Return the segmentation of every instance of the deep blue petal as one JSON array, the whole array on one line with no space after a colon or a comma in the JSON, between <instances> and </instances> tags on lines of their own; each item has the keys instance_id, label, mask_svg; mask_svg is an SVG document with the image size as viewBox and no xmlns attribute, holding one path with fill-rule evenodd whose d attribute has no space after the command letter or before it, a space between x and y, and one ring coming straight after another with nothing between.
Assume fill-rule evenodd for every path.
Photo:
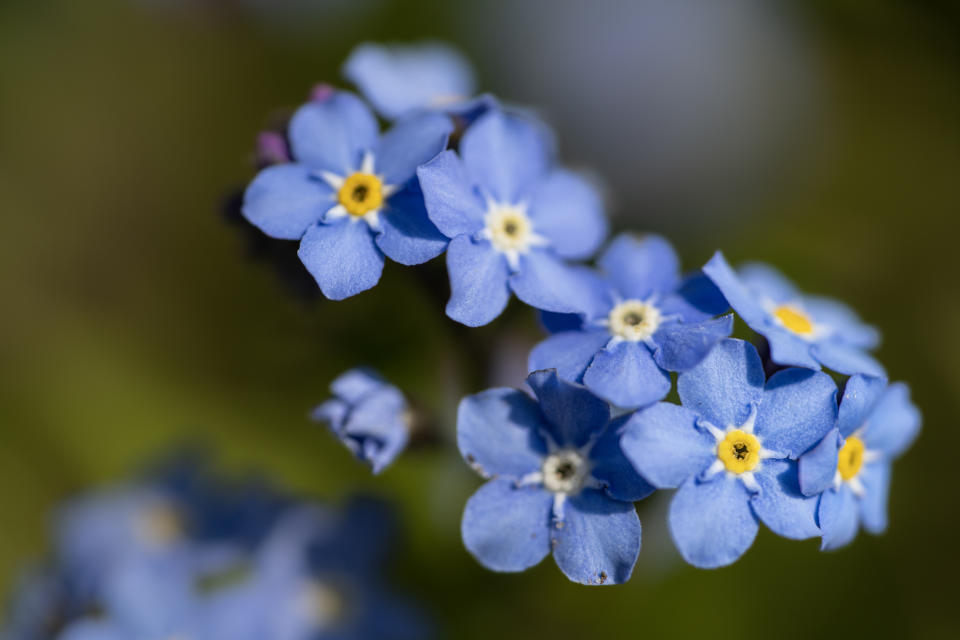
<instances>
[{"instance_id":1,"label":"deep blue petal","mask_svg":"<svg viewBox=\"0 0 960 640\"><path fill-rule=\"evenodd\" d=\"M594 437L599 435L610 420L610 410L608 404L581 385L563 380L557 376L557 372L553 369L532 372L527 378L527 383L537 396L541 409L549 424L548 430L555 443L561 447L568 446L582 447Z\"/></svg>"},{"instance_id":2,"label":"deep blue petal","mask_svg":"<svg viewBox=\"0 0 960 640\"><path fill-rule=\"evenodd\" d=\"M598 260L598 265L614 284L620 295L624 298L645 300L654 294L666 294L674 291L680 283L679 260L671 245L662 237L654 235L645 236L641 238L628 234L619 234Z\"/></svg>"},{"instance_id":3,"label":"deep blue petal","mask_svg":"<svg viewBox=\"0 0 960 640\"><path fill-rule=\"evenodd\" d=\"M561 571L572 581L588 585L617 584L626 582L630 577L641 547L641 525L632 503L612 499L599 491L588 489L578 495L569 497L564 504L563 519L552 531L554 543L554 558Z\"/></svg>"},{"instance_id":4,"label":"deep blue petal","mask_svg":"<svg viewBox=\"0 0 960 640\"><path fill-rule=\"evenodd\" d=\"M522 571L539 563L550 550L550 521L553 495L538 487L516 487L513 480L505 478L495 478L484 485L468 500L462 519L461 530L464 544L480 563L490 570L504 572Z\"/></svg>"},{"instance_id":5,"label":"deep blue petal","mask_svg":"<svg viewBox=\"0 0 960 640\"><path fill-rule=\"evenodd\" d=\"M731 307L717 286L706 275L698 271L683 280L678 288L674 293L666 295L659 304L661 312L667 315L679 315L686 322L693 322L702 321L725 312Z\"/></svg>"},{"instance_id":6,"label":"deep blue petal","mask_svg":"<svg viewBox=\"0 0 960 640\"><path fill-rule=\"evenodd\" d=\"M626 457L620 443L622 429L627 420L627 416L621 416L612 423L590 450L590 458L593 465L591 473L593 477L601 482L607 494L615 499L630 502L639 501L652 493L656 488L638 474L632 463Z\"/></svg>"},{"instance_id":7,"label":"deep blue petal","mask_svg":"<svg viewBox=\"0 0 960 640\"><path fill-rule=\"evenodd\" d=\"M818 520L822 533L821 550L830 550L842 547L850 543L856 536L859 525L859 508L858 501L851 489L844 483L837 489L830 489L821 494L818 512Z\"/></svg>"},{"instance_id":8,"label":"deep blue petal","mask_svg":"<svg viewBox=\"0 0 960 640\"><path fill-rule=\"evenodd\" d=\"M817 296L804 296L802 306L816 324L829 330L831 335L836 337L839 341L852 346L867 349L872 349L878 346L880 341L880 334L874 327L864 324L853 310L846 305L834 300Z\"/></svg>"},{"instance_id":9,"label":"deep blue petal","mask_svg":"<svg viewBox=\"0 0 960 640\"><path fill-rule=\"evenodd\" d=\"M569 331L579 331L583 329L584 322L583 318L580 314L570 313L559 313L540 311L538 315L542 326L548 333L557 333Z\"/></svg>"},{"instance_id":10,"label":"deep blue petal","mask_svg":"<svg viewBox=\"0 0 960 640\"><path fill-rule=\"evenodd\" d=\"M887 381L883 378L859 374L850 377L847 381L839 408L837 427L844 437L848 437L857 430L865 426L869 417L882 397L887 386Z\"/></svg>"},{"instance_id":11,"label":"deep blue petal","mask_svg":"<svg viewBox=\"0 0 960 640\"><path fill-rule=\"evenodd\" d=\"M598 352L582 377L585 383L591 390L620 408L634 408L644 406L663 399L670 390L671 382L669 374L657 366L648 347L642 343L625 341L610 345Z\"/></svg>"},{"instance_id":12,"label":"deep blue petal","mask_svg":"<svg viewBox=\"0 0 960 640\"><path fill-rule=\"evenodd\" d=\"M282 164L269 167L261 171L246 189L242 210L245 218L269 236L280 239L299 240L308 227L319 220L334 203L332 189L322 180L312 177L310 168L302 164Z\"/></svg>"},{"instance_id":13,"label":"deep blue petal","mask_svg":"<svg viewBox=\"0 0 960 640\"><path fill-rule=\"evenodd\" d=\"M812 344L793 333L770 322L764 327L752 327L759 333L767 338L770 348L770 359L779 365L804 367L817 370L821 368L820 363L812 352Z\"/></svg>"},{"instance_id":14,"label":"deep blue petal","mask_svg":"<svg viewBox=\"0 0 960 640\"><path fill-rule=\"evenodd\" d=\"M692 323L678 322L664 324L654 335L653 339L657 346L654 356L657 365L668 371L687 371L701 362L720 341L731 334L733 326L733 314L720 317Z\"/></svg>"},{"instance_id":15,"label":"deep blue petal","mask_svg":"<svg viewBox=\"0 0 960 640\"><path fill-rule=\"evenodd\" d=\"M750 343L734 339L725 339L719 343L701 363L689 371L678 374L677 389L683 404L694 411L719 428L743 425L751 413L751 406L760 402L763 394L764 376L762 364L755 348Z\"/></svg>"},{"instance_id":16,"label":"deep blue petal","mask_svg":"<svg viewBox=\"0 0 960 640\"><path fill-rule=\"evenodd\" d=\"M576 382L582 382L582 376L595 355L609 343L610 335L605 329L582 331L578 330L559 333L550 336L535 346L530 353L528 367L530 371L552 368L557 370L558 375L564 379Z\"/></svg>"},{"instance_id":17,"label":"deep blue petal","mask_svg":"<svg viewBox=\"0 0 960 640\"><path fill-rule=\"evenodd\" d=\"M508 301L510 294L507 282L509 275L505 258L486 241L475 241L465 235L452 239L447 250L447 265L451 287L451 297L446 307L446 312L449 317L468 326L480 326L488 323L501 314Z\"/></svg>"},{"instance_id":18,"label":"deep blue petal","mask_svg":"<svg viewBox=\"0 0 960 640\"><path fill-rule=\"evenodd\" d=\"M833 428L816 446L799 458L799 483L803 494L810 496L815 496L832 487L837 470L839 449L841 445L841 438L839 432Z\"/></svg>"},{"instance_id":19,"label":"deep blue petal","mask_svg":"<svg viewBox=\"0 0 960 640\"><path fill-rule=\"evenodd\" d=\"M819 442L836 424L837 417L836 386L831 377L824 373L800 368L789 368L776 373L768 380L756 419L755 431L764 447L795 459Z\"/></svg>"},{"instance_id":20,"label":"deep blue petal","mask_svg":"<svg viewBox=\"0 0 960 640\"><path fill-rule=\"evenodd\" d=\"M448 138L453 129L450 118L440 113L426 112L412 115L402 119L380 138L376 145L374 154L375 172L382 177L384 182L389 185L403 185L413 178L419 166L427 163L445 149Z\"/></svg>"},{"instance_id":21,"label":"deep blue petal","mask_svg":"<svg viewBox=\"0 0 960 640\"><path fill-rule=\"evenodd\" d=\"M378 133L377 121L365 104L353 94L337 90L322 100L315 100L299 108L290 121L288 131L293 157L299 162L308 165L313 169L327 171L343 176L359 169L363 154L374 148Z\"/></svg>"},{"instance_id":22,"label":"deep blue petal","mask_svg":"<svg viewBox=\"0 0 960 640\"><path fill-rule=\"evenodd\" d=\"M566 259L583 260L592 256L606 237L608 226L600 194L587 180L570 171L557 169L550 172L537 186L530 197L528 212L535 232L548 239L556 252Z\"/></svg>"},{"instance_id":23,"label":"deep blue petal","mask_svg":"<svg viewBox=\"0 0 960 640\"><path fill-rule=\"evenodd\" d=\"M621 437L621 446L624 454L640 474L658 488L674 488L708 468L716 458L716 443L713 437L694 426L698 416L687 408L668 403L659 403L648 408L635 412L627 421Z\"/></svg>"},{"instance_id":24,"label":"deep blue petal","mask_svg":"<svg viewBox=\"0 0 960 640\"><path fill-rule=\"evenodd\" d=\"M490 389L463 399L459 405L457 425L457 443L462 456L476 470L484 476L503 475L519 479L530 473L540 470L547 449L545 443L539 434L548 428L536 403L529 395L514 389Z\"/></svg>"},{"instance_id":25,"label":"deep blue petal","mask_svg":"<svg viewBox=\"0 0 960 640\"><path fill-rule=\"evenodd\" d=\"M721 252L717 252L703 268L703 272L719 289L735 312L754 330L762 333L768 325L768 316L756 295L746 287L737 274L729 265Z\"/></svg>"},{"instance_id":26,"label":"deep blue petal","mask_svg":"<svg viewBox=\"0 0 960 640\"><path fill-rule=\"evenodd\" d=\"M832 339L814 344L811 349L812 354L824 367L846 375L853 375L859 373L880 377L886 377L886 371L878 361L861 349L841 343Z\"/></svg>"},{"instance_id":27,"label":"deep blue petal","mask_svg":"<svg viewBox=\"0 0 960 640\"><path fill-rule=\"evenodd\" d=\"M588 269L567 264L550 251L534 249L520 256L519 270L510 276L510 287L523 302L538 309L561 313L581 312L589 308L595 298L596 275Z\"/></svg>"},{"instance_id":28,"label":"deep blue petal","mask_svg":"<svg viewBox=\"0 0 960 640\"><path fill-rule=\"evenodd\" d=\"M427 215L422 196L417 189L407 188L389 199L387 208L381 211L380 218L381 233L376 237L376 242L385 255L396 262L407 265L421 264L443 253L448 243L448 238L440 232L430 220Z\"/></svg>"},{"instance_id":29,"label":"deep blue petal","mask_svg":"<svg viewBox=\"0 0 960 640\"><path fill-rule=\"evenodd\" d=\"M449 150L441 153L431 161L417 169L420 186L424 197L426 210L430 219L442 233L451 238L464 234L473 234L484 226L485 205L476 192L466 173L466 169L455 152Z\"/></svg>"},{"instance_id":30,"label":"deep blue petal","mask_svg":"<svg viewBox=\"0 0 960 640\"><path fill-rule=\"evenodd\" d=\"M733 563L750 547L758 531L758 523L749 505L750 497L741 481L723 475L709 482L702 483L693 478L688 479L678 490L671 501L668 519L670 531L675 544L683 557L688 563L701 568L716 568Z\"/></svg>"},{"instance_id":31,"label":"deep blue petal","mask_svg":"<svg viewBox=\"0 0 960 640\"><path fill-rule=\"evenodd\" d=\"M755 473L755 477L760 487L760 491L752 496L751 505L756 515L766 526L779 535L791 539L804 539L820 536L820 531L816 523L818 497L806 497L800 491L796 462L770 459L763 462L760 470Z\"/></svg>"},{"instance_id":32,"label":"deep blue petal","mask_svg":"<svg viewBox=\"0 0 960 640\"><path fill-rule=\"evenodd\" d=\"M862 437L868 449L881 451L890 459L897 457L910 446L919 432L921 424L921 415L915 405L911 402L909 388L903 383L898 382L892 384L887 388L868 420Z\"/></svg>"},{"instance_id":33,"label":"deep blue petal","mask_svg":"<svg viewBox=\"0 0 960 640\"><path fill-rule=\"evenodd\" d=\"M884 532L887 526L887 507L889 496L891 465L884 460L864 465L858 476L862 482L865 492L860 501L860 513L864 528L872 534L878 535Z\"/></svg>"},{"instance_id":34,"label":"deep blue petal","mask_svg":"<svg viewBox=\"0 0 960 640\"><path fill-rule=\"evenodd\" d=\"M377 246L366 222L346 218L331 224L315 224L309 228L301 241L298 253L300 259L315 279L324 295L332 300L341 300L373 287L379 282L384 263L384 256Z\"/></svg>"}]
</instances>

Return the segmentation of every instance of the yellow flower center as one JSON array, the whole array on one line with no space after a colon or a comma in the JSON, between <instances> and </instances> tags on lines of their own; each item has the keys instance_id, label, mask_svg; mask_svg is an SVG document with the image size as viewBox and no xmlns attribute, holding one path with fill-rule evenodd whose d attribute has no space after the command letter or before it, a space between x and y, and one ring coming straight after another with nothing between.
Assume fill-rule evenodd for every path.
<instances>
[{"instance_id":1,"label":"yellow flower center","mask_svg":"<svg viewBox=\"0 0 960 640\"><path fill-rule=\"evenodd\" d=\"M612 334L628 341L640 341L651 337L657 330L661 321L661 314L658 308L650 304L637 300L627 300L616 305L611 311L608 317L609 329Z\"/></svg>"},{"instance_id":2,"label":"yellow flower center","mask_svg":"<svg viewBox=\"0 0 960 640\"><path fill-rule=\"evenodd\" d=\"M525 251L529 245L532 227L529 219L521 209L507 206L495 208L487 214L486 227L492 244L500 251Z\"/></svg>"},{"instance_id":3,"label":"yellow flower center","mask_svg":"<svg viewBox=\"0 0 960 640\"><path fill-rule=\"evenodd\" d=\"M863 463L865 446L862 440L855 436L850 436L846 440L838 455L838 470L843 480L847 481L855 477L858 473Z\"/></svg>"},{"instance_id":4,"label":"yellow flower center","mask_svg":"<svg viewBox=\"0 0 960 640\"><path fill-rule=\"evenodd\" d=\"M795 306L787 305L780 305L774 309L773 314L783 327L796 334L801 335L808 336L813 333L814 329L813 322L805 312Z\"/></svg>"},{"instance_id":5,"label":"yellow flower center","mask_svg":"<svg viewBox=\"0 0 960 640\"><path fill-rule=\"evenodd\" d=\"M760 443L754 435L738 429L728 433L724 439L717 446L717 456L723 463L727 471L738 474L753 470L760 461Z\"/></svg>"},{"instance_id":6,"label":"yellow flower center","mask_svg":"<svg viewBox=\"0 0 960 640\"><path fill-rule=\"evenodd\" d=\"M363 216L372 211L379 209L383 203L382 183L377 176L367 173L358 172L352 174L345 179L338 193L339 203L352 215L358 217Z\"/></svg>"}]
</instances>

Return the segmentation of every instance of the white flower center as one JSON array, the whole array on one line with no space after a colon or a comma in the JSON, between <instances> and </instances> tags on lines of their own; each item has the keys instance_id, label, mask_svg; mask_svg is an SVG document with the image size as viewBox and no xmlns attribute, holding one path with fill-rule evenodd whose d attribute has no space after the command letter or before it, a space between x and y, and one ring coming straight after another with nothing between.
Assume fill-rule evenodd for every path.
<instances>
[{"instance_id":1,"label":"white flower center","mask_svg":"<svg viewBox=\"0 0 960 640\"><path fill-rule=\"evenodd\" d=\"M507 205L490 202L484 219L485 227L482 232L483 237L487 238L496 250L504 254L512 269L518 269L519 255L526 253L534 246L542 246L546 244L546 240L534 232L532 222L527 214L525 205Z\"/></svg>"},{"instance_id":2,"label":"white flower center","mask_svg":"<svg viewBox=\"0 0 960 640\"><path fill-rule=\"evenodd\" d=\"M342 615L345 604L342 594L332 586L316 580L308 580L302 586L295 603L298 612L317 628L327 627Z\"/></svg>"},{"instance_id":3,"label":"white flower center","mask_svg":"<svg viewBox=\"0 0 960 640\"><path fill-rule=\"evenodd\" d=\"M542 467L543 483L544 488L553 493L574 494L580 491L588 477L590 472L590 466L587 460L577 451L568 449L559 451L550 455L545 459Z\"/></svg>"},{"instance_id":4,"label":"white flower center","mask_svg":"<svg viewBox=\"0 0 960 640\"><path fill-rule=\"evenodd\" d=\"M658 308L651 303L638 300L627 300L616 305L611 311L608 317L608 326L612 335L627 341L642 341L651 337L657 330L662 320L662 316Z\"/></svg>"}]
</instances>

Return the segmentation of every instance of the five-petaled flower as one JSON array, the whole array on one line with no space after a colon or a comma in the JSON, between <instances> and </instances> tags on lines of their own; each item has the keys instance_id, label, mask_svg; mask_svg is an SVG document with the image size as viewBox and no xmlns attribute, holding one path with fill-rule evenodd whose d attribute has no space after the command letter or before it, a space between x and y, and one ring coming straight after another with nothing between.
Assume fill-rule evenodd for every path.
<instances>
[{"instance_id":1,"label":"five-petaled flower","mask_svg":"<svg viewBox=\"0 0 960 640\"><path fill-rule=\"evenodd\" d=\"M554 166L553 138L543 124L492 109L468 128L459 145L459 154L447 150L417 170L430 220L451 240L446 254L452 294L446 310L451 318L469 326L485 325L498 316L506 306L512 290L525 303L544 310L565 313L578 311L576 300L588 290L581 272L565 263L565 259L588 259L602 243L608 229L599 195L589 183L574 173Z\"/></svg>"},{"instance_id":2,"label":"five-petaled flower","mask_svg":"<svg viewBox=\"0 0 960 640\"><path fill-rule=\"evenodd\" d=\"M621 408L635 408L663 399L671 388L670 371L685 371L698 364L720 340L729 335L732 329L732 315L713 318L729 307L714 285L700 272L682 280L677 256L667 241L655 235L640 239L624 234L616 238L597 262L606 277L592 288L595 295L583 299L588 303L580 312L579 326L556 333L537 345L530 354L529 370L555 367L561 377L584 384L597 394Z\"/></svg>"},{"instance_id":3,"label":"five-petaled flower","mask_svg":"<svg viewBox=\"0 0 960 640\"><path fill-rule=\"evenodd\" d=\"M487 568L497 571L521 571L538 563L552 550L557 565L569 579L585 584L614 584L628 580L640 549L641 525L631 502L645 497L654 490L633 469L618 447L618 422L611 423L609 406L584 387L558 378L554 370L533 372L526 380L536 395L536 400L520 390L498 388L464 398L458 411L458 446L466 461L483 476L491 479L468 500L462 520L462 535L467 549Z\"/></svg>"},{"instance_id":4,"label":"five-petaled flower","mask_svg":"<svg viewBox=\"0 0 960 640\"><path fill-rule=\"evenodd\" d=\"M844 546L854 539L861 523L868 532L879 534L885 530L887 522L887 504L892 461L908 448L919 431L921 421L919 412L910 400L908 387L902 383L887 384L886 379L855 374L848 381L840 404L837 424L816 447L799 459L800 489L807 495L819 495L818 519L822 533L822 549L832 549Z\"/></svg>"},{"instance_id":5,"label":"five-petaled flower","mask_svg":"<svg viewBox=\"0 0 960 640\"><path fill-rule=\"evenodd\" d=\"M766 338L769 343L771 359L778 364L818 369L822 366L846 375L861 373L877 376L885 376L883 367L866 352L879 344L879 334L874 328L864 324L849 307L831 299L801 294L784 276L769 266L756 263L745 265L735 272L719 251L702 269L722 292L733 309L752 329Z\"/></svg>"},{"instance_id":6,"label":"five-petaled flower","mask_svg":"<svg viewBox=\"0 0 960 640\"><path fill-rule=\"evenodd\" d=\"M819 535L815 517L816 500L800 493L795 460L832 429L837 417L836 386L828 374L795 367L778 372L765 382L762 363L753 345L739 340L725 339L697 367L678 375L678 390L683 406L663 402L633 414L624 427L621 443L624 453L640 474L658 488L679 488L671 502L668 522L674 542L688 563L706 569L734 563L749 547L758 532L758 519L781 536L798 539Z\"/></svg>"},{"instance_id":7,"label":"five-petaled flower","mask_svg":"<svg viewBox=\"0 0 960 640\"><path fill-rule=\"evenodd\" d=\"M389 132L379 137L377 120L364 103L351 93L328 89L316 92L313 100L299 109L290 121L288 133L293 162L270 166L260 172L246 190L242 211L245 217L270 237L300 241L299 257L316 280L325 297L340 300L377 285L384 265L384 254L397 262L409 265L422 263L442 253L448 241L427 218L414 171L445 148L453 123L441 113L417 113L398 122Z\"/></svg>"}]
</instances>

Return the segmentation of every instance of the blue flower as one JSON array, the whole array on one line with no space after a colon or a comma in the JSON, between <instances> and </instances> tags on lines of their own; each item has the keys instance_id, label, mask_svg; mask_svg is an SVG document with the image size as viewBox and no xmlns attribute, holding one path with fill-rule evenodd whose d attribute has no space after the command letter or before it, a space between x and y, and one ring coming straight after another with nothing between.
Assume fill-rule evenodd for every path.
<instances>
[{"instance_id":1,"label":"blue flower","mask_svg":"<svg viewBox=\"0 0 960 640\"><path fill-rule=\"evenodd\" d=\"M735 273L719 251L702 270L721 290L731 306L753 330L765 337L769 343L771 359L778 364L818 369L822 366L846 375L861 373L878 376L885 376L883 367L865 351L875 348L879 342L879 334L874 328L863 324L853 311L846 306L831 299L801 294L783 275L765 264L747 264Z\"/></svg>"},{"instance_id":2,"label":"blue flower","mask_svg":"<svg viewBox=\"0 0 960 640\"><path fill-rule=\"evenodd\" d=\"M783 537L802 539L820 535L815 520L816 499L803 496L799 488L796 459L833 428L837 414L835 383L827 374L799 368L784 369L765 382L761 360L751 343L726 338L696 368L678 375L678 390L683 406L663 402L633 414L625 426L621 441L623 451L639 473L657 488L678 488L669 508L669 526L674 542L687 562L706 569L734 563L749 547L758 531L758 520Z\"/></svg>"},{"instance_id":3,"label":"blue flower","mask_svg":"<svg viewBox=\"0 0 960 640\"><path fill-rule=\"evenodd\" d=\"M867 531L878 535L885 530L887 522L887 505L892 461L907 449L920 431L920 413L911 402L907 386L900 382L888 385L885 379L855 374L848 380L840 406L837 424L816 447L800 458L799 465L800 488L807 495L819 495L818 519L822 533L822 550L842 547L854 539L861 523Z\"/></svg>"},{"instance_id":4,"label":"blue flower","mask_svg":"<svg viewBox=\"0 0 960 640\"><path fill-rule=\"evenodd\" d=\"M619 449L617 423L611 425L608 405L581 386L558 379L555 371L533 372L526 380L536 395L536 400L519 390L496 388L463 399L458 412L458 446L465 460L488 481L467 501L461 528L465 546L484 566L495 571L522 571L540 562L551 550L558 566L569 579L584 584L613 584L628 580L639 553L641 529L632 502L648 496L654 489L636 474Z\"/></svg>"},{"instance_id":5,"label":"blue flower","mask_svg":"<svg viewBox=\"0 0 960 640\"><path fill-rule=\"evenodd\" d=\"M655 235L639 239L625 234L617 237L597 262L607 278L595 286L588 306L580 311L580 322L547 338L532 350L529 360L529 370L555 367L561 377L583 384L618 407L635 408L662 399L671 389L670 371L685 371L699 363L719 341L728 336L732 329L732 315L714 319L729 306L714 285L700 273L681 280L678 258L667 241Z\"/></svg>"},{"instance_id":6,"label":"blue flower","mask_svg":"<svg viewBox=\"0 0 960 640\"><path fill-rule=\"evenodd\" d=\"M472 119L496 103L491 96L472 97L477 86L470 64L458 51L447 45L435 42L424 42L414 45L398 45L388 46L366 43L356 46L344 64L344 74L383 116L391 120L421 109L443 110L448 113Z\"/></svg>"},{"instance_id":7,"label":"blue flower","mask_svg":"<svg viewBox=\"0 0 960 640\"><path fill-rule=\"evenodd\" d=\"M327 422L331 430L357 458L370 464L375 474L385 470L407 445L410 433L411 412L403 395L397 388L390 385L373 372L365 369L353 369L341 375L330 386L335 397L325 402L313 411L314 419Z\"/></svg>"},{"instance_id":8,"label":"blue flower","mask_svg":"<svg viewBox=\"0 0 960 640\"><path fill-rule=\"evenodd\" d=\"M451 318L469 326L482 326L497 317L507 305L511 290L525 303L544 310L564 313L577 311L575 301L585 286L579 272L564 263L564 259L589 259L606 236L607 226L600 197L582 177L554 166L553 139L543 125L494 109L477 120L464 134L458 152L446 151L417 170L429 217L441 232L452 239L446 253L452 293L446 311Z\"/></svg>"},{"instance_id":9,"label":"blue flower","mask_svg":"<svg viewBox=\"0 0 960 640\"><path fill-rule=\"evenodd\" d=\"M294 162L270 166L260 172L246 190L242 210L245 217L270 237L300 241L299 257L328 298L340 300L375 286L381 276L385 255L397 262L408 265L423 263L443 252L447 240L428 220L415 178L415 169L444 150L452 125L447 117L438 113L420 113L400 121L388 133L379 137L377 121L368 108L351 93L326 90L295 113L287 130Z\"/></svg>"}]
</instances>

